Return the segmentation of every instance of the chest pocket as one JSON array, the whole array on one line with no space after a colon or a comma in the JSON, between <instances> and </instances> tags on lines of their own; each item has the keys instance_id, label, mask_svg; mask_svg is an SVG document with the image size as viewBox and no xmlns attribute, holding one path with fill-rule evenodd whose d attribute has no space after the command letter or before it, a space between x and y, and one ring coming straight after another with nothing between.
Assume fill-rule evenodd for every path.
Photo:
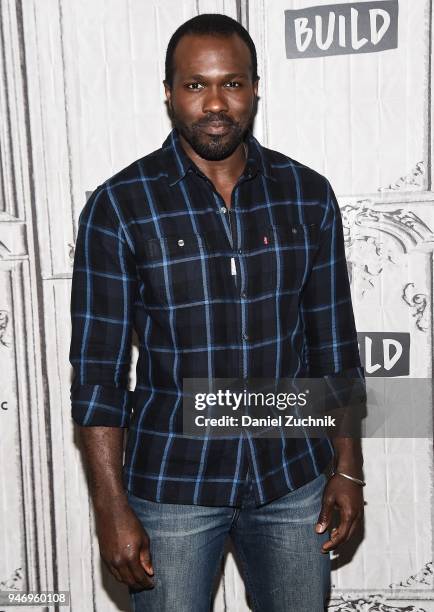
<instances>
[{"instance_id":1,"label":"chest pocket","mask_svg":"<svg viewBox=\"0 0 434 612\"><path fill-rule=\"evenodd\" d=\"M275 291L290 293L297 293L301 290L303 283L312 265L313 259L319 245L319 226L315 224L289 224L269 225L262 230L260 242L255 238L256 248L255 255L249 259L249 295L255 295ZM259 252L258 248L259 242L262 243Z\"/></svg>"},{"instance_id":2,"label":"chest pocket","mask_svg":"<svg viewBox=\"0 0 434 612\"><path fill-rule=\"evenodd\" d=\"M291 224L289 225L276 225L274 233L276 240L276 257L275 282L280 283L280 287L285 291L300 291L304 281L307 277L312 266L313 260L319 246L319 226L316 224Z\"/></svg>"},{"instance_id":3,"label":"chest pocket","mask_svg":"<svg viewBox=\"0 0 434 612\"><path fill-rule=\"evenodd\" d=\"M227 248L222 238L222 234L214 232L186 233L173 234L146 240L144 245L145 259L141 267L141 272L144 283L145 299L149 305L176 305L200 302L215 296L222 290L221 270L222 266L221 260Z\"/></svg>"}]
</instances>

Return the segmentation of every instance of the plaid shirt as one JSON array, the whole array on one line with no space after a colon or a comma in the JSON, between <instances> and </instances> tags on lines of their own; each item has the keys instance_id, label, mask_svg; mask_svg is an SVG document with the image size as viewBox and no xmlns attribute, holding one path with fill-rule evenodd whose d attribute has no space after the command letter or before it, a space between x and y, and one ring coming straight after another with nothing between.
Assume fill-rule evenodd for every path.
<instances>
[{"instance_id":1,"label":"plaid shirt","mask_svg":"<svg viewBox=\"0 0 434 612\"><path fill-rule=\"evenodd\" d=\"M69 358L75 374L71 388L72 416L77 425L129 428L122 474L124 487L135 495L159 502L221 506L239 506L248 468L252 475L257 506L297 489L323 472L335 454L330 438L257 438L245 433L227 438L189 436L182 433L182 378L260 378L344 376L365 378L359 355L345 255L342 222L339 207L329 182L322 175L282 154L262 147L250 132L247 138L249 160L232 193L231 208L227 208L211 182L185 153L174 129L159 150L132 163L96 188L80 213L72 281L71 304L72 333ZM138 336L139 350L135 391L128 390L133 328Z\"/></svg>"}]
</instances>

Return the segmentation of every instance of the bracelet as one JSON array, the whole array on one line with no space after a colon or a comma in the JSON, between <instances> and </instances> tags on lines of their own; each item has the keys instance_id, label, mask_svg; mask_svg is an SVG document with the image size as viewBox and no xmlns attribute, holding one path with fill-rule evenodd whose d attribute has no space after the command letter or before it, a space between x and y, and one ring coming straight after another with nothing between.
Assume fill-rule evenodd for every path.
<instances>
[{"instance_id":1,"label":"bracelet","mask_svg":"<svg viewBox=\"0 0 434 612\"><path fill-rule=\"evenodd\" d=\"M366 482L362 480L351 476L344 473L332 470L331 477L332 477L337 474L338 474L348 479L353 481L362 486L366 486Z\"/></svg>"}]
</instances>

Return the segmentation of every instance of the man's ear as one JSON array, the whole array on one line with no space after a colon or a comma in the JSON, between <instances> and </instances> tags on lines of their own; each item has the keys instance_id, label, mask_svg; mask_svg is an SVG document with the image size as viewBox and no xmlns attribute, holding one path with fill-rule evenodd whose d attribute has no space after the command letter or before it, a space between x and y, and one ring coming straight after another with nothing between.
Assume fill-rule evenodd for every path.
<instances>
[{"instance_id":1,"label":"man's ear","mask_svg":"<svg viewBox=\"0 0 434 612\"><path fill-rule=\"evenodd\" d=\"M165 91L166 99L168 106L171 110L172 107L171 98L172 91L170 86L166 80L164 80L163 83Z\"/></svg>"},{"instance_id":2,"label":"man's ear","mask_svg":"<svg viewBox=\"0 0 434 612\"><path fill-rule=\"evenodd\" d=\"M256 80L253 83L253 88L255 96L258 97L258 88L260 77L258 76Z\"/></svg>"}]
</instances>

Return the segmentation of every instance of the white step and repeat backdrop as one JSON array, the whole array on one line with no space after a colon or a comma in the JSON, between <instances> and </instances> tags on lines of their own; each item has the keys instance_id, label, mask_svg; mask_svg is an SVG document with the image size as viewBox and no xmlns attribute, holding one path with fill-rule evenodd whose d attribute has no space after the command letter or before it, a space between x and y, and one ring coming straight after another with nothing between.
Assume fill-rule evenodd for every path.
<instances>
[{"instance_id":1,"label":"white step and repeat backdrop","mask_svg":"<svg viewBox=\"0 0 434 612\"><path fill-rule=\"evenodd\" d=\"M433 379L433 295L434 201L432 169L432 0L344 1L334 5L317 0L2 0L0 39L0 391L0 589L24 590L69 589L73 612L129 610L127 590L106 572L101 562L78 442L70 416L69 317L70 283L78 216L89 191L130 162L160 146L170 129L162 87L165 48L170 35L180 23L200 12L220 12L238 19L250 32L258 48L261 99L254 133L265 145L282 151L326 175L336 190L344 222L348 260L361 353L368 377ZM432 535L433 465L432 429L422 438L364 438L366 486L365 533L333 559L331 611L434 611ZM228 545L213 610L239 612L248 611L244 588L231 550ZM417 410L418 397L410 397L408 410Z\"/></svg>"}]
</instances>

